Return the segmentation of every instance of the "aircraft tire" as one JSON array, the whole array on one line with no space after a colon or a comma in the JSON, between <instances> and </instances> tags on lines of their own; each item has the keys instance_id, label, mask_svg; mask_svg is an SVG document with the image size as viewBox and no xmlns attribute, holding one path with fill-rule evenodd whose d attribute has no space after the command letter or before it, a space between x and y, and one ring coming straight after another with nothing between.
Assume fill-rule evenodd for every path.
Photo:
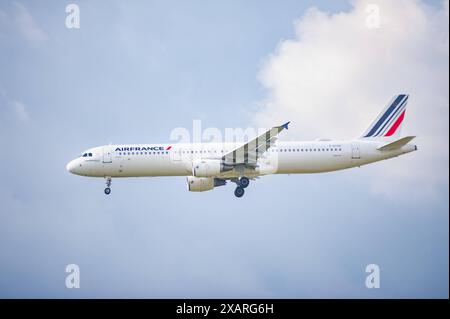
<instances>
[{"instance_id":1,"label":"aircraft tire","mask_svg":"<svg viewBox=\"0 0 450 319\"><path fill-rule=\"evenodd\" d=\"M248 187L250 182L249 178L245 177L241 177L239 181L239 186L243 188L247 188Z\"/></svg>"},{"instance_id":2,"label":"aircraft tire","mask_svg":"<svg viewBox=\"0 0 450 319\"><path fill-rule=\"evenodd\" d=\"M235 196L239 198L243 196L245 192L244 188L243 188L239 186L235 189L236 190L234 192Z\"/></svg>"}]
</instances>

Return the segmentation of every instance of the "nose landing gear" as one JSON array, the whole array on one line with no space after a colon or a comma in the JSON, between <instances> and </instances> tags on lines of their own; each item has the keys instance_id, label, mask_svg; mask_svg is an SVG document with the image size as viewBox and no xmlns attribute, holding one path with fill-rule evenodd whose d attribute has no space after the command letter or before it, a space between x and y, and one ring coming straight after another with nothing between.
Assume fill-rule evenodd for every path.
<instances>
[{"instance_id":1,"label":"nose landing gear","mask_svg":"<svg viewBox=\"0 0 450 319\"><path fill-rule=\"evenodd\" d=\"M111 177L107 177L106 180L106 186L107 186L104 191L105 194L108 195L111 193L111 188L110 188L112 180Z\"/></svg>"}]
</instances>

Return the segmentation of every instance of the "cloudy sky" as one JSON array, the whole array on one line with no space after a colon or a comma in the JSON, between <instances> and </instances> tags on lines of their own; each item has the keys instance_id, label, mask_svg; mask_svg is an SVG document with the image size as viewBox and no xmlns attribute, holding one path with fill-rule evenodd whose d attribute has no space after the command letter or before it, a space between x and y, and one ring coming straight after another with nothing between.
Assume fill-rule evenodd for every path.
<instances>
[{"instance_id":1,"label":"cloudy sky","mask_svg":"<svg viewBox=\"0 0 450 319\"><path fill-rule=\"evenodd\" d=\"M0 297L148 297L153 298L262 297L287 298L336 297L432 297L449 298L449 219L449 139L449 8L448 1L254 1L75 1L80 7L80 29L67 29L64 1L0 1L0 145L3 151L0 172ZM65 170L66 163L89 147L111 143L170 143L170 132L176 127L192 128L193 120L201 120L204 128L259 127L293 121L282 139L352 138L360 135L392 95L405 92L411 94L403 134L417 135L418 152L367 167L320 175L267 176L253 183L243 199L235 200L231 184L207 193L188 193L182 177L113 180L113 193L107 197L103 195L104 181L69 175ZM65 288L66 265L75 263L81 268L81 289ZM381 269L381 288L365 288L365 266L376 263ZM373 7L379 14L379 24L373 25Z\"/></svg>"}]
</instances>

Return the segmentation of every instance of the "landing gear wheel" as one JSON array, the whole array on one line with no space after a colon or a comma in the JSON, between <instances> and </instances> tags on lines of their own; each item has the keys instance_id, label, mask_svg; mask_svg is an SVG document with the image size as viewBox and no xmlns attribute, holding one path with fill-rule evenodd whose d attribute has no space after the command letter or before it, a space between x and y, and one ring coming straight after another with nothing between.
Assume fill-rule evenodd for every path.
<instances>
[{"instance_id":1,"label":"landing gear wheel","mask_svg":"<svg viewBox=\"0 0 450 319\"><path fill-rule=\"evenodd\" d=\"M244 188L243 188L239 186L235 189L236 190L234 192L235 196L239 198L243 196L245 192Z\"/></svg>"},{"instance_id":2,"label":"landing gear wheel","mask_svg":"<svg viewBox=\"0 0 450 319\"><path fill-rule=\"evenodd\" d=\"M248 187L250 182L249 178L245 177L241 177L239 180L239 186L243 188L247 188Z\"/></svg>"},{"instance_id":3,"label":"landing gear wheel","mask_svg":"<svg viewBox=\"0 0 450 319\"><path fill-rule=\"evenodd\" d=\"M111 177L105 177L106 179L106 187L104 191L105 194L108 195L111 193L111 189L110 188L112 181Z\"/></svg>"}]
</instances>

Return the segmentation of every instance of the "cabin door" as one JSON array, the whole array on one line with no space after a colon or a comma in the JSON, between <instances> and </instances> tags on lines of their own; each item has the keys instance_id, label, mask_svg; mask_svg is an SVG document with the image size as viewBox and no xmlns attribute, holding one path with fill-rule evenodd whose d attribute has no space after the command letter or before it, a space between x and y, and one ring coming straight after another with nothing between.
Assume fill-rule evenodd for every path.
<instances>
[{"instance_id":1,"label":"cabin door","mask_svg":"<svg viewBox=\"0 0 450 319\"><path fill-rule=\"evenodd\" d=\"M358 144L352 144L352 159L359 159L361 158L360 153L360 149Z\"/></svg>"}]
</instances>

